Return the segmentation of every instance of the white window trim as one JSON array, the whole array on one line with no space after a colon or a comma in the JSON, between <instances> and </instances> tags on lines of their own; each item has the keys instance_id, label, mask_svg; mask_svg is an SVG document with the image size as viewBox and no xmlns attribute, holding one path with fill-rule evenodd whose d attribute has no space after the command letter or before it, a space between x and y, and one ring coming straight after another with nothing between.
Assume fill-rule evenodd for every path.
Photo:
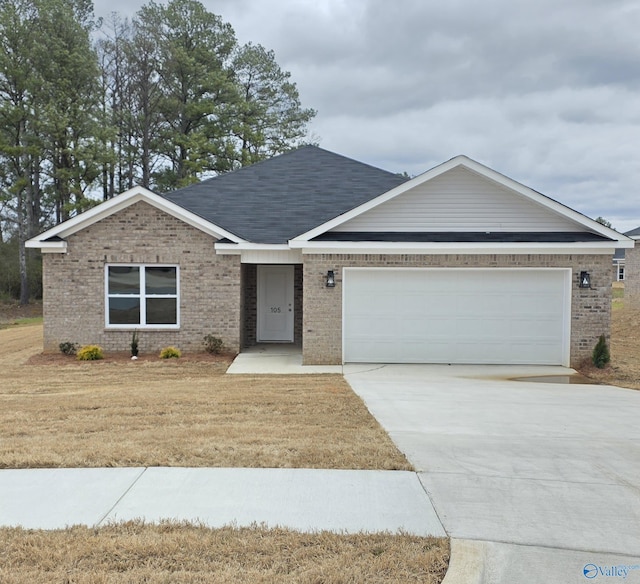
<instances>
[{"instance_id":1,"label":"white window trim","mask_svg":"<svg viewBox=\"0 0 640 584\"><path fill-rule=\"evenodd\" d=\"M105 265L104 276L104 293L105 303L104 307L105 323L105 328L112 330L176 330L180 328L180 265L172 264L110 263ZM110 297L117 298L127 298L136 297L140 299L140 318L141 322L146 322L146 298L176 298L176 324L109 324L109 301ZM136 295L118 294L109 294L109 267L138 267L140 278L140 294ZM145 288L146 268L160 268L167 267L176 269L176 294L146 295L144 292Z\"/></svg>"}]
</instances>

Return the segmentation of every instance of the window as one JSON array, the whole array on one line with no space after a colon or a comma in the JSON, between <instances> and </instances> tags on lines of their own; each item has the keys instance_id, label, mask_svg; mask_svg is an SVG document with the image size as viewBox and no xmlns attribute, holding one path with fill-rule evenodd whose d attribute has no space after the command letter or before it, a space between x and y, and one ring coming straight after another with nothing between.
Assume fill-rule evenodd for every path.
<instances>
[{"instance_id":1,"label":"window","mask_svg":"<svg viewBox=\"0 0 640 584\"><path fill-rule=\"evenodd\" d=\"M624 281L624 265L622 265L618 264L617 275L617 280L620 281Z\"/></svg>"},{"instance_id":2,"label":"window","mask_svg":"<svg viewBox=\"0 0 640 584\"><path fill-rule=\"evenodd\" d=\"M178 266L138 265L111 265L106 267L106 326L111 327L128 327L177 328L179 324Z\"/></svg>"}]
</instances>

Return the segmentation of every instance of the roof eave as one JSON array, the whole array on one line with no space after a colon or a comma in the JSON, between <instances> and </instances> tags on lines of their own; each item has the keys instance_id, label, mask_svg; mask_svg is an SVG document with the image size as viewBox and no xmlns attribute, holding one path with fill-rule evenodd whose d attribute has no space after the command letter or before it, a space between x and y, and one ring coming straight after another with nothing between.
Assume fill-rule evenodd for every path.
<instances>
[{"instance_id":1,"label":"roof eave","mask_svg":"<svg viewBox=\"0 0 640 584\"><path fill-rule=\"evenodd\" d=\"M82 213L52 228L27 241L25 245L30 248L48 249L52 251L56 250L60 253L64 252L61 247L50 246L48 240L56 237L63 239L104 219L138 202L143 201L162 211L167 213L204 232L217 239L226 238L235 242L244 241L234 234L214 224L143 187L135 187Z\"/></svg>"},{"instance_id":2,"label":"roof eave","mask_svg":"<svg viewBox=\"0 0 640 584\"><path fill-rule=\"evenodd\" d=\"M504 243L488 242L333 242L329 241L313 242L302 242L293 240L289 243L292 249L301 249L303 254L333 254L352 253L405 254L453 254L457 253L474 255L485 254L577 254L613 254L616 246L614 241L600 242L572 242L568 243L554 242L508 242Z\"/></svg>"},{"instance_id":3,"label":"roof eave","mask_svg":"<svg viewBox=\"0 0 640 584\"><path fill-rule=\"evenodd\" d=\"M63 240L53 241L40 241L35 238L25 242L25 247L32 249L40 249L42 253L66 253L67 249L67 242Z\"/></svg>"}]
</instances>

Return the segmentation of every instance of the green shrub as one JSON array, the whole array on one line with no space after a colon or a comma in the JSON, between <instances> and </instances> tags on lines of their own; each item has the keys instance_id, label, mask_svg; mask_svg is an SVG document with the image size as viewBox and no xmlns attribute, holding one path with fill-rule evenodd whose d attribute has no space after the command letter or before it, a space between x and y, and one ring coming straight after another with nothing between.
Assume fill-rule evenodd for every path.
<instances>
[{"instance_id":1,"label":"green shrub","mask_svg":"<svg viewBox=\"0 0 640 584\"><path fill-rule=\"evenodd\" d=\"M610 352L606 340L604 333L600 337L593 351L592 356L592 361L594 365L598 368L604 368L610 361Z\"/></svg>"},{"instance_id":2,"label":"green shrub","mask_svg":"<svg viewBox=\"0 0 640 584\"><path fill-rule=\"evenodd\" d=\"M77 352L77 359L85 361L94 360L100 360L104 358L104 356L102 348L96 345L88 345L80 348Z\"/></svg>"},{"instance_id":3,"label":"green shrub","mask_svg":"<svg viewBox=\"0 0 640 584\"><path fill-rule=\"evenodd\" d=\"M59 344L59 348L62 353L69 356L76 355L78 347L76 343L70 342L63 342Z\"/></svg>"},{"instance_id":4,"label":"green shrub","mask_svg":"<svg viewBox=\"0 0 640 584\"><path fill-rule=\"evenodd\" d=\"M219 354L224 350L224 345L222 339L211 334L209 334L204 337L203 344L204 342L205 351L212 354Z\"/></svg>"},{"instance_id":5,"label":"green shrub","mask_svg":"<svg viewBox=\"0 0 640 584\"><path fill-rule=\"evenodd\" d=\"M164 359L177 358L181 358L181 351L174 347L166 347L161 350L160 354L160 358Z\"/></svg>"}]
</instances>

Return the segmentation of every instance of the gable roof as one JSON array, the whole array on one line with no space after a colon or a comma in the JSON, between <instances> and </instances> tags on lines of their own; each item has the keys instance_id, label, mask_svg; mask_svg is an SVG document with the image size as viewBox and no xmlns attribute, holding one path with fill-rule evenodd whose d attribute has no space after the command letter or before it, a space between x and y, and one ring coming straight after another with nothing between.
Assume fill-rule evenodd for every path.
<instances>
[{"instance_id":1,"label":"gable roof","mask_svg":"<svg viewBox=\"0 0 640 584\"><path fill-rule=\"evenodd\" d=\"M233 233L248 242L266 244L286 244L288 240L355 208L407 181L405 177L385 171L314 146L305 146L298 149L252 165L231 173L218 176L164 195L166 199Z\"/></svg>"},{"instance_id":2,"label":"gable roof","mask_svg":"<svg viewBox=\"0 0 640 584\"><path fill-rule=\"evenodd\" d=\"M613 258L614 262L620 262L624 260L626 256L624 248L616 248ZM624 235L632 239L636 240L640 240L640 227L638 227L624 233Z\"/></svg>"},{"instance_id":3,"label":"gable roof","mask_svg":"<svg viewBox=\"0 0 640 584\"><path fill-rule=\"evenodd\" d=\"M626 248L630 243L627 237L550 198L463 155L460 155L366 202L359 207L316 227L290 241L291 247L304 248L316 242L319 246L321 241L348 241L348 236L338 235L339 231L351 231L343 227L354 220L378 211L406 193L417 192L418 188L450 173L463 169L485 180L491 181L503 190L539 209L543 209L549 218L561 218L569 232L580 232L584 237L571 236L575 242L599 240L603 243L623 243ZM444 243L440 237L423 229L421 241L428 242ZM452 241L462 241L459 232L472 230L447 228L447 224L437 231L453 233ZM407 234L418 230L406 229L396 241L411 240L416 238ZM567 242L567 234L555 229L549 229L556 232L560 239L552 240L559 243ZM491 230L496 233L515 231L507 226ZM522 241L532 241L541 240L532 233ZM363 241L363 235L352 233L353 241ZM390 238L381 238L380 234L368 241L383 241ZM484 234L487 230L474 230Z\"/></svg>"},{"instance_id":4,"label":"gable roof","mask_svg":"<svg viewBox=\"0 0 640 584\"><path fill-rule=\"evenodd\" d=\"M50 229L27 241L25 245L29 248L39 248L44 252L66 252L65 238L113 214L141 201L151 205L218 239L225 239L235 242L241 241L235 235L211 222L207 221L185 209L142 187L135 187L82 213Z\"/></svg>"},{"instance_id":5,"label":"gable roof","mask_svg":"<svg viewBox=\"0 0 640 584\"><path fill-rule=\"evenodd\" d=\"M616 247L633 247L633 240L503 175L464 156L458 156L411 180L406 178L313 146L307 146L225 175L222 175L162 196L141 187L135 187L29 240L26 245L49 252L65 253L65 238L139 201L143 201L213 236L217 253L239 253L243 250L297 250L309 248L360 253L368 253L373 249L390 253L453 253L453 249L473 253L504 253L508 250L530 253L522 250L579 250L584 253ZM383 213L381 229L370 231L365 220L354 232L351 220L366 217L368 212L388 209L386 203L400 201L405 193L429 197L429 192L420 190L422 184L436 185L442 176L454 176L456 169L464 169L483 181L491 181L504 192L526 201L528 205L544 210L542 216L561 220L538 229L516 229L512 226L458 228L444 216L434 230L433 220L422 222L415 209L410 206L411 225L388 222L388 217ZM474 197L482 199L475 187L471 191Z\"/></svg>"}]
</instances>

